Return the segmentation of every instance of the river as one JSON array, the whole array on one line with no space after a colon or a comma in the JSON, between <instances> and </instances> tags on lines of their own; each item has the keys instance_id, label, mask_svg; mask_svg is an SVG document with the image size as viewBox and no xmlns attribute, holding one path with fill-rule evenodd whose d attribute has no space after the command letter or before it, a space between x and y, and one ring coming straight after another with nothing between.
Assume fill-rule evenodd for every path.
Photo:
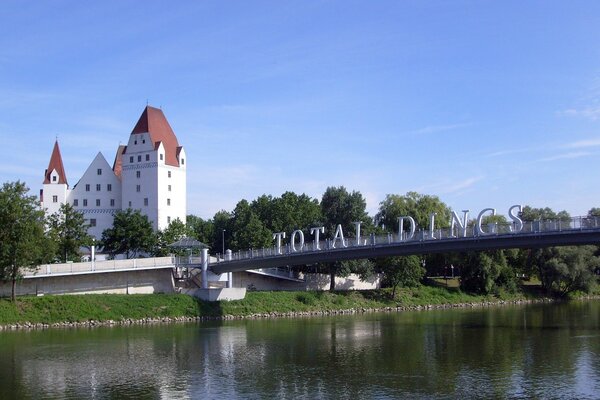
<instances>
[{"instance_id":1,"label":"river","mask_svg":"<svg viewBox=\"0 0 600 400\"><path fill-rule=\"evenodd\" d=\"M600 300L558 304L542 304L485 308L440 310L286 319L231 321L141 326L8 331L0 333L0 398L98 398L245 398L263 399L368 398L600 398Z\"/></svg>"}]
</instances>

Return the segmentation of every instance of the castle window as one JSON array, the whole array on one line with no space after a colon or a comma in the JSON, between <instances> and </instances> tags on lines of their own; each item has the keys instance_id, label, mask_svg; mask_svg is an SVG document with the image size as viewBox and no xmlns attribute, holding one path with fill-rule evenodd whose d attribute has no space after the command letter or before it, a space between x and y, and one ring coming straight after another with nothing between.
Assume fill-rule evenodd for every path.
<instances>
[{"instance_id":1,"label":"castle window","mask_svg":"<svg viewBox=\"0 0 600 400\"><path fill-rule=\"evenodd\" d=\"M90 219L90 227L95 227L97 223L96 219Z\"/></svg>"},{"instance_id":2,"label":"castle window","mask_svg":"<svg viewBox=\"0 0 600 400\"><path fill-rule=\"evenodd\" d=\"M171 204L171 199L168 198L167 201L167 206L170 206Z\"/></svg>"},{"instance_id":3,"label":"castle window","mask_svg":"<svg viewBox=\"0 0 600 400\"><path fill-rule=\"evenodd\" d=\"M100 207L101 203L101 200L100 199L96 199L96 206L99 207Z\"/></svg>"},{"instance_id":4,"label":"castle window","mask_svg":"<svg viewBox=\"0 0 600 400\"><path fill-rule=\"evenodd\" d=\"M168 178L171 178L171 171L168 171Z\"/></svg>"},{"instance_id":5,"label":"castle window","mask_svg":"<svg viewBox=\"0 0 600 400\"><path fill-rule=\"evenodd\" d=\"M115 201L114 199L110 199L110 206L113 207L115 206Z\"/></svg>"},{"instance_id":6,"label":"castle window","mask_svg":"<svg viewBox=\"0 0 600 400\"><path fill-rule=\"evenodd\" d=\"M73 202L73 206L77 207L78 205L78 199L74 199Z\"/></svg>"},{"instance_id":7,"label":"castle window","mask_svg":"<svg viewBox=\"0 0 600 400\"><path fill-rule=\"evenodd\" d=\"M138 162L141 162L142 158L141 159L141 155L138 155Z\"/></svg>"},{"instance_id":8,"label":"castle window","mask_svg":"<svg viewBox=\"0 0 600 400\"><path fill-rule=\"evenodd\" d=\"M181 162L181 164L184 165L185 163L185 161L182 157Z\"/></svg>"},{"instance_id":9,"label":"castle window","mask_svg":"<svg viewBox=\"0 0 600 400\"><path fill-rule=\"evenodd\" d=\"M139 192L141 191L141 185L136 185L136 191Z\"/></svg>"},{"instance_id":10,"label":"castle window","mask_svg":"<svg viewBox=\"0 0 600 400\"><path fill-rule=\"evenodd\" d=\"M83 199L83 207L87 207L88 203L87 204L87 199Z\"/></svg>"},{"instance_id":11,"label":"castle window","mask_svg":"<svg viewBox=\"0 0 600 400\"><path fill-rule=\"evenodd\" d=\"M146 154L145 158L147 162L148 160L149 162L150 157L149 154Z\"/></svg>"},{"instance_id":12,"label":"castle window","mask_svg":"<svg viewBox=\"0 0 600 400\"><path fill-rule=\"evenodd\" d=\"M134 157L132 156L130 156L130 163L133 163L134 161Z\"/></svg>"},{"instance_id":13,"label":"castle window","mask_svg":"<svg viewBox=\"0 0 600 400\"><path fill-rule=\"evenodd\" d=\"M52 177L52 181L55 182L56 182L57 178L55 175L53 176Z\"/></svg>"},{"instance_id":14,"label":"castle window","mask_svg":"<svg viewBox=\"0 0 600 400\"><path fill-rule=\"evenodd\" d=\"M168 185L168 191L170 192L172 187L170 186L172 185Z\"/></svg>"},{"instance_id":15,"label":"castle window","mask_svg":"<svg viewBox=\"0 0 600 400\"><path fill-rule=\"evenodd\" d=\"M129 208L133 207L132 206L132 202L130 200L128 203Z\"/></svg>"},{"instance_id":16,"label":"castle window","mask_svg":"<svg viewBox=\"0 0 600 400\"><path fill-rule=\"evenodd\" d=\"M112 184L107 184L107 191L110 191L108 192L112 191Z\"/></svg>"},{"instance_id":17,"label":"castle window","mask_svg":"<svg viewBox=\"0 0 600 400\"><path fill-rule=\"evenodd\" d=\"M136 171L136 178L140 178L141 174L141 172L140 171Z\"/></svg>"},{"instance_id":18,"label":"castle window","mask_svg":"<svg viewBox=\"0 0 600 400\"><path fill-rule=\"evenodd\" d=\"M160 157L161 162L163 159L163 155L161 152Z\"/></svg>"},{"instance_id":19,"label":"castle window","mask_svg":"<svg viewBox=\"0 0 600 400\"><path fill-rule=\"evenodd\" d=\"M171 222L171 218L169 215L167 218L167 223L170 224Z\"/></svg>"},{"instance_id":20,"label":"castle window","mask_svg":"<svg viewBox=\"0 0 600 400\"><path fill-rule=\"evenodd\" d=\"M102 175L102 169L97 169L97 175Z\"/></svg>"},{"instance_id":21,"label":"castle window","mask_svg":"<svg viewBox=\"0 0 600 400\"><path fill-rule=\"evenodd\" d=\"M88 192L90 191L90 184L86 184L85 187L85 191Z\"/></svg>"},{"instance_id":22,"label":"castle window","mask_svg":"<svg viewBox=\"0 0 600 400\"><path fill-rule=\"evenodd\" d=\"M101 184L96 184L96 191L101 191Z\"/></svg>"},{"instance_id":23,"label":"castle window","mask_svg":"<svg viewBox=\"0 0 600 400\"><path fill-rule=\"evenodd\" d=\"M134 144L137 145L137 140L136 141L135 139Z\"/></svg>"},{"instance_id":24,"label":"castle window","mask_svg":"<svg viewBox=\"0 0 600 400\"><path fill-rule=\"evenodd\" d=\"M145 144L145 139L144 140L143 138L142 143Z\"/></svg>"},{"instance_id":25,"label":"castle window","mask_svg":"<svg viewBox=\"0 0 600 400\"><path fill-rule=\"evenodd\" d=\"M148 206L148 198L144 198L144 206Z\"/></svg>"},{"instance_id":26,"label":"castle window","mask_svg":"<svg viewBox=\"0 0 600 400\"><path fill-rule=\"evenodd\" d=\"M58 197L57 195L53 195L52 200L53 198L53 203L57 203L58 201Z\"/></svg>"}]
</instances>

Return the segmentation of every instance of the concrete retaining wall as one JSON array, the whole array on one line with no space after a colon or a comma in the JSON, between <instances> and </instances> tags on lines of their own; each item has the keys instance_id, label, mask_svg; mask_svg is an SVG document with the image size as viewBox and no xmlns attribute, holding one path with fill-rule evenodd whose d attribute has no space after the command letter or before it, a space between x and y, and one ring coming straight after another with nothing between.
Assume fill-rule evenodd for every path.
<instances>
[{"instance_id":1,"label":"concrete retaining wall","mask_svg":"<svg viewBox=\"0 0 600 400\"><path fill-rule=\"evenodd\" d=\"M174 293L174 281L171 268L159 269L113 272L64 276L49 276L24 279L17 283L17 295L72 294L104 293L129 294ZM11 282L0 283L0 296L11 296Z\"/></svg>"},{"instance_id":2,"label":"concrete retaining wall","mask_svg":"<svg viewBox=\"0 0 600 400\"><path fill-rule=\"evenodd\" d=\"M312 290L329 290L330 278L327 274L304 274L305 282L297 282L246 272L233 273L233 286L239 288L248 288L254 290L264 291L285 290L293 291ZM346 278L336 277L336 290L366 290L379 288L381 277L376 275L364 282L360 280L357 274L352 274Z\"/></svg>"}]
</instances>

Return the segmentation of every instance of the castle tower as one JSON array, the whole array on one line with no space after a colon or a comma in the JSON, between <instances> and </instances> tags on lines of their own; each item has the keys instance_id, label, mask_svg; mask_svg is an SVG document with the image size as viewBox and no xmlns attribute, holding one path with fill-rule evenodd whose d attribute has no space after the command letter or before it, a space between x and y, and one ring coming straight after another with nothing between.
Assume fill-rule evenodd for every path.
<instances>
[{"instance_id":1,"label":"castle tower","mask_svg":"<svg viewBox=\"0 0 600 400\"><path fill-rule=\"evenodd\" d=\"M59 211L61 205L66 202L69 194L69 190L68 185L58 141L55 141L54 147L52 153L47 169L46 168L43 184L43 188L40 193L40 200L42 204L42 208L45 209L47 214L50 215Z\"/></svg>"},{"instance_id":2,"label":"castle tower","mask_svg":"<svg viewBox=\"0 0 600 400\"><path fill-rule=\"evenodd\" d=\"M147 216L153 225L154 229L163 230L173 221L177 218L186 223L186 156L183 147L179 145L178 141L162 110L153 107L147 106L132 131L127 145L122 151L121 159L122 209L138 209Z\"/></svg>"}]
</instances>

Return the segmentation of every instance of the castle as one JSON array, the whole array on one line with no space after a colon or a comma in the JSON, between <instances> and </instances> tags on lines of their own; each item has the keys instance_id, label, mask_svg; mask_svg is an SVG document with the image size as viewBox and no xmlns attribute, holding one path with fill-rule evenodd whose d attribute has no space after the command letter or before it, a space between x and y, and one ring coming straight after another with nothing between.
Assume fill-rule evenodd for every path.
<instances>
[{"instance_id":1,"label":"castle","mask_svg":"<svg viewBox=\"0 0 600 400\"><path fill-rule=\"evenodd\" d=\"M70 189L67 180L58 141L55 142L50 161L44 175L43 188L40 192L40 200L48 215L57 212L62 204L67 203L83 214L86 222L89 226L88 233L99 240L104 230L112 227L114 214L119 210L136 209L148 217L155 230L164 230L176 218L186 223L186 155L161 109L147 106L132 131L127 145L118 147L112 168L100 151L78 182Z\"/></svg>"}]
</instances>

